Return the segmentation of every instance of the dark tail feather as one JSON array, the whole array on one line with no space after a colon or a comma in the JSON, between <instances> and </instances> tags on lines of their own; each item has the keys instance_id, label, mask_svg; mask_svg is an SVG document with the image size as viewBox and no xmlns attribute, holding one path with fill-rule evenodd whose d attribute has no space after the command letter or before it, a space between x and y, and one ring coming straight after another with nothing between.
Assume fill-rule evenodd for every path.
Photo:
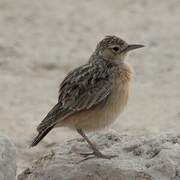
<instances>
[{"instance_id":1,"label":"dark tail feather","mask_svg":"<svg viewBox=\"0 0 180 180\"><path fill-rule=\"evenodd\" d=\"M36 146L49 132L53 129L54 125L52 126L51 126L47 128L41 132L39 132L39 134L35 137L30 146L30 148Z\"/></svg>"}]
</instances>

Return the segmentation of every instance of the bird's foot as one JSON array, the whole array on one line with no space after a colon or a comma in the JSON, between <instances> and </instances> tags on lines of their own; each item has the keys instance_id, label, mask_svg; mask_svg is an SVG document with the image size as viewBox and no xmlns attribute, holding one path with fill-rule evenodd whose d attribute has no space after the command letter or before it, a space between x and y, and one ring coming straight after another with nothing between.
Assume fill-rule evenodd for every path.
<instances>
[{"instance_id":1,"label":"bird's foot","mask_svg":"<svg viewBox=\"0 0 180 180\"><path fill-rule=\"evenodd\" d=\"M84 158L85 159L81 160L81 162L84 161L91 159L97 158L106 159L111 159L119 156L115 155L106 155L102 154L100 151L92 151L94 152L84 153L80 153L80 156L81 154Z\"/></svg>"},{"instance_id":2,"label":"bird's foot","mask_svg":"<svg viewBox=\"0 0 180 180\"><path fill-rule=\"evenodd\" d=\"M85 153L79 153L81 156L86 157L90 156L94 156L94 152L87 152Z\"/></svg>"}]
</instances>

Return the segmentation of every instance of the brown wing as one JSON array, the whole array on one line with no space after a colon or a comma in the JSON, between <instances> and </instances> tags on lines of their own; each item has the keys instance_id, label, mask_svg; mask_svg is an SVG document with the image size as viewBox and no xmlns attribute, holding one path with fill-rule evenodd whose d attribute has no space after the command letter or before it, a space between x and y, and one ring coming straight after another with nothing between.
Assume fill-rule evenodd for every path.
<instances>
[{"instance_id":1,"label":"brown wing","mask_svg":"<svg viewBox=\"0 0 180 180\"><path fill-rule=\"evenodd\" d=\"M108 64L103 64L95 65L87 64L76 69L67 75L67 76L61 84L60 87L59 94L59 98L58 102L51 110L40 124L37 129L41 131L52 125L56 124L58 118L58 122L62 119L66 118L69 115L82 110L91 108L91 107L96 105L107 98L111 92L113 79L112 77L113 75L112 71L113 65L112 67Z\"/></svg>"},{"instance_id":2,"label":"brown wing","mask_svg":"<svg viewBox=\"0 0 180 180\"><path fill-rule=\"evenodd\" d=\"M59 102L61 102L65 108L66 108L70 109L74 111L79 111L84 109L88 109L97 104L103 100L108 97L108 96L111 92L112 86L112 75L109 71L109 69L107 69L101 65L102 66L96 66L86 65L75 71L68 76L66 78L62 83L60 87L59 94Z\"/></svg>"},{"instance_id":3,"label":"brown wing","mask_svg":"<svg viewBox=\"0 0 180 180\"><path fill-rule=\"evenodd\" d=\"M76 112L86 109L88 109L96 105L102 101L108 98L110 94L112 89L113 79L114 68L116 68L112 64L103 62L95 65L88 64L80 67L71 72L64 80L60 86L58 103L54 106L43 120L39 125L37 129L39 133L32 141L31 146L32 147L38 144L48 133L56 124L58 119L58 122L64 119L68 116Z\"/></svg>"}]
</instances>

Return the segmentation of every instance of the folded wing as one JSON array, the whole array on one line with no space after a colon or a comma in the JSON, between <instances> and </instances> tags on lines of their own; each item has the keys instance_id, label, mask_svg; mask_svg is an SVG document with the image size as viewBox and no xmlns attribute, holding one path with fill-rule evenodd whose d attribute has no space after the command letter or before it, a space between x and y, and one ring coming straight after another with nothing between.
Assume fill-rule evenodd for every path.
<instances>
[{"instance_id":1,"label":"folded wing","mask_svg":"<svg viewBox=\"0 0 180 180\"><path fill-rule=\"evenodd\" d=\"M98 104L102 101L108 98L111 92L113 83L113 72L114 72L113 68L115 68L113 65L105 63L103 64L95 65L87 64L76 69L70 73L69 73L60 86L58 103L54 106L43 120L39 125L37 129L39 133L46 132L45 135L47 134L46 130L51 129L50 127L56 126L57 120L59 124L59 122L64 119L68 116L79 111L86 110Z\"/></svg>"}]
</instances>

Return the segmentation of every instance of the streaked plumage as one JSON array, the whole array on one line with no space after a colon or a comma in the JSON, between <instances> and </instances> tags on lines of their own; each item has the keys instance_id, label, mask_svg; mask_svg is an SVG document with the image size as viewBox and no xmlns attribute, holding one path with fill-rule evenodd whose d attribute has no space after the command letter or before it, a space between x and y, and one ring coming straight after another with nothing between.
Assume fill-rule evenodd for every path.
<instances>
[{"instance_id":1,"label":"streaked plumage","mask_svg":"<svg viewBox=\"0 0 180 180\"><path fill-rule=\"evenodd\" d=\"M129 82L132 76L132 69L129 65L124 62L124 57L131 47L126 42L119 38L115 36L106 36L97 46L96 50L91 56L88 62L84 65L74 70L68 74L60 85L58 103L54 106L43 120L39 125L37 129L39 133L30 146L35 146L49 131L55 127L66 126L80 131L91 131L103 128L111 124L117 117L122 111L127 103L128 98L129 86ZM134 47L134 49L140 47L140 45L132 45L137 47Z\"/></svg>"}]
</instances>

